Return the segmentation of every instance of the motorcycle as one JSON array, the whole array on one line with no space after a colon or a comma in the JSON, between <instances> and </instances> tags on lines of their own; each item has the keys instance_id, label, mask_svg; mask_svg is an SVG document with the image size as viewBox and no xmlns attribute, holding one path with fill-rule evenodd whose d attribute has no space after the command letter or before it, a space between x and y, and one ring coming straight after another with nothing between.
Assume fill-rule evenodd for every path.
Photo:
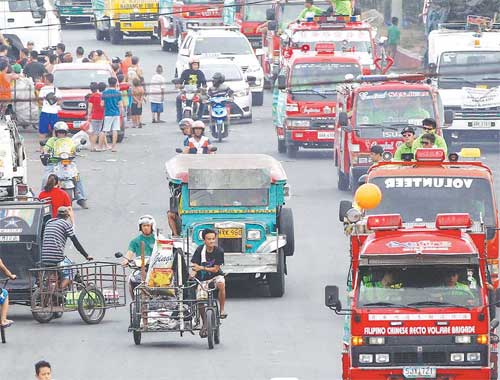
<instances>
[{"instance_id":1,"label":"motorcycle","mask_svg":"<svg viewBox=\"0 0 500 380\"><path fill-rule=\"evenodd\" d=\"M210 115L211 119L210 125L212 136L220 142L222 141L222 139L227 137L229 132L228 113L226 106L227 102L231 100L225 96L217 96L209 98L209 100L211 107Z\"/></svg>"},{"instance_id":2,"label":"motorcycle","mask_svg":"<svg viewBox=\"0 0 500 380\"><path fill-rule=\"evenodd\" d=\"M181 91L182 118L188 118L197 119L198 114L201 100L199 90L196 86L192 85L186 85Z\"/></svg>"},{"instance_id":3,"label":"motorcycle","mask_svg":"<svg viewBox=\"0 0 500 380\"><path fill-rule=\"evenodd\" d=\"M71 156L65 152L61 153L59 157L53 157L58 160L56 165L55 165L53 173L57 175L59 179L59 184L60 188L64 190L69 196L72 201L76 199L76 182L78 179L79 173L78 169L76 165L73 161L76 156Z\"/></svg>"}]
</instances>

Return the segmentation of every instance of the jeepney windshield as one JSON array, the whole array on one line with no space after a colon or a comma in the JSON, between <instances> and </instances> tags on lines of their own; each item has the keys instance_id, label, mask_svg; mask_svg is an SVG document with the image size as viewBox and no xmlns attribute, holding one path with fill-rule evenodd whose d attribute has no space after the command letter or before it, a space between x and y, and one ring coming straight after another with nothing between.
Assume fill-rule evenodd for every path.
<instances>
[{"instance_id":1,"label":"jeepney windshield","mask_svg":"<svg viewBox=\"0 0 500 380\"><path fill-rule=\"evenodd\" d=\"M37 222L39 217L37 213L39 210L32 208L2 208L0 211L0 242L17 242L22 241L21 236L26 235L35 235L38 227L35 222Z\"/></svg>"},{"instance_id":2,"label":"jeepney windshield","mask_svg":"<svg viewBox=\"0 0 500 380\"><path fill-rule=\"evenodd\" d=\"M245 5L244 12L244 21L257 22L264 22L266 19L266 12L268 8L269 10L269 5L267 4L253 4L249 5Z\"/></svg>"},{"instance_id":3,"label":"jeepney windshield","mask_svg":"<svg viewBox=\"0 0 500 380\"><path fill-rule=\"evenodd\" d=\"M267 206L269 202L269 189L189 189L189 205L192 207L227 207L250 206Z\"/></svg>"},{"instance_id":4,"label":"jeepney windshield","mask_svg":"<svg viewBox=\"0 0 500 380\"><path fill-rule=\"evenodd\" d=\"M336 97L336 89L337 83L343 81L347 74L351 74L355 77L361 74L361 70L358 64L346 63L320 62L311 62L309 63L298 63L293 66L291 77L291 92L296 100L325 100L324 94L329 94L327 101L335 101Z\"/></svg>"},{"instance_id":5,"label":"jeepney windshield","mask_svg":"<svg viewBox=\"0 0 500 380\"><path fill-rule=\"evenodd\" d=\"M327 30L321 29L319 30L302 30L293 32L291 37L292 47L300 48L302 44L308 44L311 50L314 50L316 43L323 42L334 43L336 52L354 53L358 52L371 53L371 40L369 30Z\"/></svg>"},{"instance_id":6,"label":"jeepney windshield","mask_svg":"<svg viewBox=\"0 0 500 380\"><path fill-rule=\"evenodd\" d=\"M88 88L90 83L94 82L98 83L101 82L108 83L108 78L112 76L110 71L106 70L76 69L70 69L68 70L54 70L54 83L55 87L60 89L79 88Z\"/></svg>"},{"instance_id":7,"label":"jeepney windshield","mask_svg":"<svg viewBox=\"0 0 500 380\"><path fill-rule=\"evenodd\" d=\"M428 176L424 177L404 176L396 176L394 177L377 177L369 180L381 189L383 196L380 205L372 210L368 210L366 214L376 214L399 213L405 223L419 222L434 223L437 213L468 213L475 222L484 221L486 226L496 226L495 211L491 185L486 179L465 177L448 177Z\"/></svg>"},{"instance_id":8,"label":"jeepney windshield","mask_svg":"<svg viewBox=\"0 0 500 380\"><path fill-rule=\"evenodd\" d=\"M500 51L487 51L475 50L473 51L447 52L442 53L439 63L439 76L438 87L444 89L460 89L464 87L480 88L485 95L488 91L488 88L500 86L500 74L497 69L500 64ZM497 95L497 90L494 94Z\"/></svg>"},{"instance_id":9,"label":"jeepney windshield","mask_svg":"<svg viewBox=\"0 0 500 380\"><path fill-rule=\"evenodd\" d=\"M432 96L430 91L404 90L387 90L383 91L362 91L357 94L355 107L356 111L355 119L357 127L361 134L363 125L369 126L403 124L421 125L423 119L430 117L436 119Z\"/></svg>"},{"instance_id":10,"label":"jeepney windshield","mask_svg":"<svg viewBox=\"0 0 500 380\"><path fill-rule=\"evenodd\" d=\"M475 307L483 305L480 294L481 282L478 266L473 264L467 264L453 265L447 264L445 265L406 266L378 266L360 267L356 296L356 304L362 308L386 307L390 308L403 307L427 308L432 307Z\"/></svg>"}]
</instances>

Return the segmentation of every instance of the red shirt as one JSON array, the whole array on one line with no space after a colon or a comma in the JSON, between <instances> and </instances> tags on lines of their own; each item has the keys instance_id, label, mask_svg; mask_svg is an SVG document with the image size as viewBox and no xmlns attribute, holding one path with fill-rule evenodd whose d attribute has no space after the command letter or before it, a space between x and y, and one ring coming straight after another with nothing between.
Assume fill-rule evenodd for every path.
<instances>
[{"instance_id":1,"label":"red shirt","mask_svg":"<svg viewBox=\"0 0 500 380\"><path fill-rule=\"evenodd\" d=\"M72 206L72 202L68 194L63 190L57 187L48 192L43 191L39 194L38 198L41 200L51 198L52 214L53 218L56 218L59 207L63 206L70 207Z\"/></svg>"},{"instance_id":2,"label":"red shirt","mask_svg":"<svg viewBox=\"0 0 500 380\"><path fill-rule=\"evenodd\" d=\"M88 103L93 104L91 116L91 120L103 120L104 118L104 107L101 106L101 94L97 92L91 94L88 99Z\"/></svg>"}]
</instances>

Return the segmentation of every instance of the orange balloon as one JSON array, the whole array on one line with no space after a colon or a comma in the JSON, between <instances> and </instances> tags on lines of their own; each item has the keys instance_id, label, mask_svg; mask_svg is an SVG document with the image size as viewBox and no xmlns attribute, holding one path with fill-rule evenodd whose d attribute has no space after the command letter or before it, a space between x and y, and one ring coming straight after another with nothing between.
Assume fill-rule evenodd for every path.
<instances>
[{"instance_id":1,"label":"orange balloon","mask_svg":"<svg viewBox=\"0 0 500 380\"><path fill-rule=\"evenodd\" d=\"M360 186L356 191L354 197L355 202L360 208L365 209L373 209L377 207L380 203L382 199L382 193L379 187L372 183L367 183Z\"/></svg>"}]
</instances>

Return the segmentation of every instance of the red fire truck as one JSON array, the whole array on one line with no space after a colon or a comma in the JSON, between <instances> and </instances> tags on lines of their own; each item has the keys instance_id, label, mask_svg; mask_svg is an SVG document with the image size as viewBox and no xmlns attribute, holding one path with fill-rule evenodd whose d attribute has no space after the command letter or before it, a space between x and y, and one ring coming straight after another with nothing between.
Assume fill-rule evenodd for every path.
<instances>
[{"instance_id":1,"label":"red fire truck","mask_svg":"<svg viewBox=\"0 0 500 380\"><path fill-rule=\"evenodd\" d=\"M283 153L287 152L289 156L294 157L300 147L309 148L332 148L335 134L336 82L344 80L346 76L356 77L361 74L361 67L356 58L336 56L333 44L324 43L315 45L316 52L309 51L305 53L290 52L291 56L278 77L278 86L273 90L278 93L273 97L276 106L274 124L276 128L278 143L278 152Z\"/></svg>"},{"instance_id":2,"label":"red fire truck","mask_svg":"<svg viewBox=\"0 0 500 380\"><path fill-rule=\"evenodd\" d=\"M363 224L354 224L351 239L351 269L349 274L347 309L342 309L338 286L327 286L325 290L325 304L337 313L346 315L342 356L343 380L372 380L435 379L444 380L497 379L497 344L499 339L495 332L498 322L495 318L497 293L492 286L488 273L486 243L487 233L483 230L471 231L473 223L468 213L444 213L436 215L432 226L415 225L403 227L402 216L398 214L385 214L369 215Z\"/></svg>"},{"instance_id":3,"label":"red fire truck","mask_svg":"<svg viewBox=\"0 0 500 380\"><path fill-rule=\"evenodd\" d=\"M454 114L448 112L444 113L443 107L437 90L425 83L425 76L418 74L408 74L394 75L383 75L362 76L352 83L347 83L337 86L337 127L335 132L334 157L335 165L338 169L338 189L343 190L355 190L358 178L365 173L372 164L370 157L370 148L374 145L381 145L390 160L397 148L402 142L401 130L408 125L420 126L424 118L435 118L439 127L443 121L447 124L451 123Z\"/></svg>"},{"instance_id":4,"label":"red fire truck","mask_svg":"<svg viewBox=\"0 0 500 380\"><path fill-rule=\"evenodd\" d=\"M204 0L184 0L180 1L176 1L171 5L164 7L160 6L160 15L158 21L158 25L154 30L153 34L160 40L163 51L174 51L178 49L180 43L190 27L216 26L223 25L222 14L223 4L223 0L216 0L212 1Z\"/></svg>"}]
</instances>

